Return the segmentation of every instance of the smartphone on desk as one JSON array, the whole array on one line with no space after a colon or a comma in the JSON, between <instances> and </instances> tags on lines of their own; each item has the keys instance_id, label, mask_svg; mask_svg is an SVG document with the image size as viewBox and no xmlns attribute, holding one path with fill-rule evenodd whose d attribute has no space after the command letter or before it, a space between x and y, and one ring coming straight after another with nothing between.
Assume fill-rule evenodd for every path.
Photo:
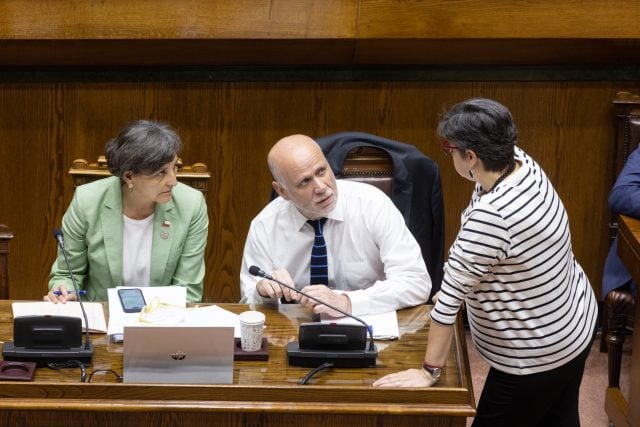
<instances>
[{"instance_id":1,"label":"smartphone on desk","mask_svg":"<svg viewBox=\"0 0 640 427\"><path fill-rule=\"evenodd\" d=\"M146 304L142 291L138 288L129 288L125 289L118 289L118 294L124 313L133 313L140 312Z\"/></svg>"}]
</instances>

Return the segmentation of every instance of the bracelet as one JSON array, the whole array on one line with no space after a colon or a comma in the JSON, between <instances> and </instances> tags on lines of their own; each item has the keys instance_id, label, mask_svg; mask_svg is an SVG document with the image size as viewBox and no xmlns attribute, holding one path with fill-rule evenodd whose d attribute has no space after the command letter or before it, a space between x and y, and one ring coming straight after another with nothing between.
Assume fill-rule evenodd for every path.
<instances>
[{"instance_id":1,"label":"bracelet","mask_svg":"<svg viewBox=\"0 0 640 427\"><path fill-rule=\"evenodd\" d=\"M440 377L443 372L444 372L444 368L442 367L438 367L427 364L429 363L423 362L422 366L422 370L430 375L433 379L437 381Z\"/></svg>"},{"instance_id":2,"label":"bracelet","mask_svg":"<svg viewBox=\"0 0 640 427\"><path fill-rule=\"evenodd\" d=\"M427 370L427 368L432 369L442 369L440 370L444 373L446 373L446 367L442 366L439 366L431 365L425 362L423 362L423 366L422 364L423 369Z\"/></svg>"}]
</instances>

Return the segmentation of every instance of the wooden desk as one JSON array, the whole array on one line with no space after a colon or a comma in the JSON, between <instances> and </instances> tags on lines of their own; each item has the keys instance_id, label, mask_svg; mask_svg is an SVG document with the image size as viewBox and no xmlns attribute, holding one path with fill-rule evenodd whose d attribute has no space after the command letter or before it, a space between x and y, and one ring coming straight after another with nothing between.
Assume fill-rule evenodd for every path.
<instances>
[{"instance_id":1,"label":"wooden desk","mask_svg":"<svg viewBox=\"0 0 640 427\"><path fill-rule=\"evenodd\" d=\"M616 427L625 426L640 426L640 388L640 334L637 329L640 324L640 302L637 298L635 306L635 315L634 322L636 329L633 336L629 400L625 399L619 388L607 388L605 399L605 410L610 419L614 422ZM631 274L636 283L640 283L640 221L629 217L620 216L619 222L618 255ZM629 402L636 403L629 406Z\"/></svg>"},{"instance_id":2,"label":"wooden desk","mask_svg":"<svg viewBox=\"0 0 640 427\"><path fill-rule=\"evenodd\" d=\"M285 345L296 338L299 323L309 321L309 311L295 305L285 305L279 311L259 306L255 308L267 315L265 335L269 340L269 362L240 361L234 362L234 380L232 385L142 385L117 383L113 374L95 374L91 383L80 383L78 368L55 371L44 368L38 369L33 382L1 382L0 387L0 425L60 426L81 425L161 425L188 426L205 425L250 426L271 425L322 426L465 426L467 416L475 416L475 404L463 331L458 321L452 348L447 360L446 370L436 387L425 389L381 389L370 387L371 383L382 375L406 368L419 366L424 354L428 331L427 318L431 306L422 306L397 312L402 336L399 341L377 341L379 353L376 368L328 370L317 375L308 386L296 384L310 369L287 366ZM122 374L122 344L109 343L105 335L92 335L95 350L93 365L87 370L110 369ZM12 339L11 301L0 301L0 340ZM223 304L224 309L239 313L248 307L237 304Z\"/></svg>"}]
</instances>

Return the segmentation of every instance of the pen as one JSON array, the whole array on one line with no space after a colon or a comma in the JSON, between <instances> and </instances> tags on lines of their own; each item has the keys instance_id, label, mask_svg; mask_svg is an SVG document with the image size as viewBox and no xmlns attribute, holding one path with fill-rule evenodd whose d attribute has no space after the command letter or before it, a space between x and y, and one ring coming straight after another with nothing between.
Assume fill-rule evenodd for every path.
<instances>
[{"instance_id":1,"label":"pen","mask_svg":"<svg viewBox=\"0 0 640 427\"><path fill-rule=\"evenodd\" d=\"M87 295L87 291L85 290L81 290L78 292L80 296L85 296ZM62 295L60 294L62 293L58 290L57 290L52 293L58 296ZM67 293L71 294L75 293L75 291L67 291Z\"/></svg>"}]
</instances>

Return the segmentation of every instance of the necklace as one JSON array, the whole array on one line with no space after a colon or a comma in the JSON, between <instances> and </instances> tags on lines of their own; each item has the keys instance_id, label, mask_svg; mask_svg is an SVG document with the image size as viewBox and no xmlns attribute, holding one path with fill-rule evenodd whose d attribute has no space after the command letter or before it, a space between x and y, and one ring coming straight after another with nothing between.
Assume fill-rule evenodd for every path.
<instances>
[{"instance_id":1,"label":"necklace","mask_svg":"<svg viewBox=\"0 0 640 427\"><path fill-rule=\"evenodd\" d=\"M492 190L508 176L512 173L515 168L515 161L512 161L509 165L507 169L500 175L492 186L487 193L491 192Z\"/></svg>"}]
</instances>

